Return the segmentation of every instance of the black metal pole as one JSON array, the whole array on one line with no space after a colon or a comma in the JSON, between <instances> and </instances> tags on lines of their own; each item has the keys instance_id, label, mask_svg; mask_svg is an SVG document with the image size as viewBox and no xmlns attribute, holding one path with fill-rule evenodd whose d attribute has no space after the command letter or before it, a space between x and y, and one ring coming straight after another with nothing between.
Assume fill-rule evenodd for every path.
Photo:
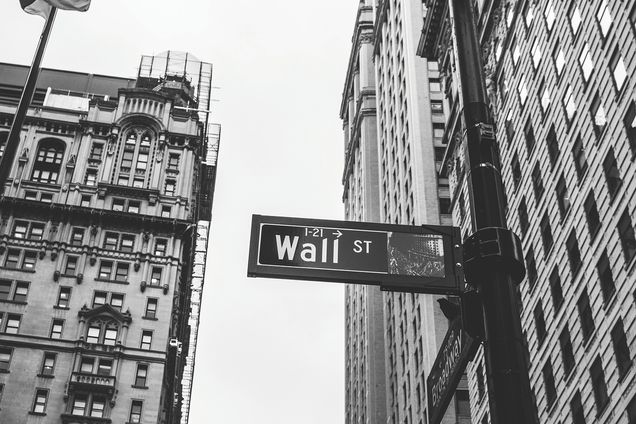
<instances>
[{"instance_id":1,"label":"black metal pole","mask_svg":"<svg viewBox=\"0 0 636 424\"><path fill-rule=\"evenodd\" d=\"M0 196L4 193L6 181L9 175L16 153L19 144L20 134L26 115L34 94L37 80L40 70L42 58L46 47L57 10L54 6L51 10L47 18L39 40L36 52L18 105L6 143L5 150L0 161Z\"/></svg>"},{"instance_id":2,"label":"black metal pole","mask_svg":"<svg viewBox=\"0 0 636 424\"><path fill-rule=\"evenodd\" d=\"M492 424L537 424L538 420L529 382L528 367L515 294L516 286L525 274L519 238L507 229L505 213L505 196L500 169L500 158L493 128L493 121L487 100L480 52L481 48L477 38L471 0L450 0L450 9L455 41L457 65L459 72L467 141L468 182L471 195L471 211L476 231L465 243L466 273L469 283L478 287L482 294L485 331L484 347L491 419Z\"/></svg>"}]
</instances>

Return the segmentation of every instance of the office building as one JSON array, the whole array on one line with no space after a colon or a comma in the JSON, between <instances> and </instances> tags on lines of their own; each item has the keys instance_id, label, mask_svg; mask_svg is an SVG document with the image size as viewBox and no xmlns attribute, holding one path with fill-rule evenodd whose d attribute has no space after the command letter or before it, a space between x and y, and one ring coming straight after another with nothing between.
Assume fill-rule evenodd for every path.
<instances>
[{"instance_id":1,"label":"office building","mask_svg":"<svg viewBox=\"0 0 636 424\"><path fill-rule=\"evenodd\" d=\"M522 238L527 274L520 288L521 319L530 359L530 379L540 423L636 423L636 375L632 365L636 346L634 321L636 316L634 265L636 252L634 231L635 207L636 107L634 94L636 85L636 1L591 0L587 1L481 1L474 2L490 103L496 120L496 133L501 155L503 180L506 188L508 225ZM428 12L418 50L421 56L439 61L448 109L456 112L448 116L445 138L449 142L442 171L449 179L453 217L467 236L474 231L467 208L469 204L459 99L446 0L426 1ZM480 353L469 367L472 421L489 423L483 358Z\"/></svg>"},{"instance_id":2,"label":"office building","mask_svg":"<svg viewBox=\"0 0 636 424\"><path fill-rule=\"evenodd\" d=\"M19 141L19 145L0 204L0 423L187 423L200 303L220 132L217 126L209 126L208 115L212 66L185 53L165 52L156 56L142 56L136 80L43 68ZM28 67L10 64L0 64L0 138L4 147Z\"/></svg>"},{"instance_id":3,"label":"office building","mask_svg":"<svg viewBox=\"0 0 636 424\"><path fill-rule=\"evenodd\" d=\"M424 11L420 1L403 0L375 2L368 0L360 2L358 11L340 113L343 124L345 142L344 201L346 219L411 225L434 224L450 225L447 180L437 174L445 149L442 140L444 129L443 97L436 63L415 56ZM377 287L348 285L346 289L346 423L418 424L427 422L426 379L446 331L448 322L437 305L435 296L398 293L383 293ZM445 423L469 423L468 393L464 384L445 418Z\"/></svg>"}]
</instances>

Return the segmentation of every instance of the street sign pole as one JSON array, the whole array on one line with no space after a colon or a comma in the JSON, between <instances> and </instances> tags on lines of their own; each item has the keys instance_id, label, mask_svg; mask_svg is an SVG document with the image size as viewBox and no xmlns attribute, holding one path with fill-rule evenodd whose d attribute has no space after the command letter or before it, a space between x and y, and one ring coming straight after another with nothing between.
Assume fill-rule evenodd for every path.
<instances>
[{"instance_id":1,"label":"street sign pole","mask_svg":"<svg viewBox=\"0 0 636 424\"><path fill-rule=\"evenodd\" d=\"M532 400L525 350L522 340L520 317L516 302L515 285L520 283L525 273L521 243L518 237L507 228L505 213L505 195L501 177L499 153L495 137L493 121L487 101L480 53L481 49L477 38L471 0L449 0L463 104L463 118L467 141L468 180L471 203L471 211L477 231L464 242L464 270L467 282L477 287L483 300L483 310L485 333L484 347L491 417L491 424L538 424L536 408Z\"/></svg>"}]
</instances>

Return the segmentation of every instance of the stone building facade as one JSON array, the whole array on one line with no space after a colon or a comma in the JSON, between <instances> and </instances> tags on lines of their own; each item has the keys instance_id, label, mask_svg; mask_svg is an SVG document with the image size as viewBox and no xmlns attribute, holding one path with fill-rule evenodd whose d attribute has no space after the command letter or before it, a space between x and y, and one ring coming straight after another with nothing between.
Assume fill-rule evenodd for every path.
<instances>
[{"instance_id":1,"label":"stone building facade","mask_svg":"<svg viewBox=\"0 0 636 424\"><path fill-rule=\"evenodd\" d=\"M190 74L170 71L157 78L141 69L137 80L44 69L20 138L18 150L0 204L0 423L187 423L191 372L184 377L184 366L196 347L190 341L197 328L192 326L193 268L199 221L208 220L216 162L206 161L209 145L206 116L196 112L204 85L195 86ZM0 63L0 136L5 143L27 68Z\"/></svg>"}]
</instances>

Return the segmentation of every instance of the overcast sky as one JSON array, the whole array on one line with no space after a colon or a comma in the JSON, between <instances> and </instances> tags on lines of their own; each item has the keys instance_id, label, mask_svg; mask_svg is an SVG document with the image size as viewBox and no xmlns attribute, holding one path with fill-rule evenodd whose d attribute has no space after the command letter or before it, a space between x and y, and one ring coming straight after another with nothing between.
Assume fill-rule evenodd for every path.
<instances>
[{"instance_id":1,"label":"overcast sky","mask_svg":"<svg viewBox=\"0 0 636 424\"><path fill-rule=\"evenodd\" d=\"M342 219L341 188L343 141L339 110L357 4L357 0L325 0L317 3L294 0L271 0L264 2L249 0L94 0L88 13L59 12L43 63L47 67L135 78L140 56L170 50L189 51L203 61L214 63L213 92L213 120L223 124L213 218L190 422L194 424L328 424L344 422L344 286L335 284L245 278L250 224L252 213L334 219ZM42 18L23 13L17 0L3 0L0 9L1 62L27 64L31 61L43 23Z\"/></svg>"}]
</instances>

